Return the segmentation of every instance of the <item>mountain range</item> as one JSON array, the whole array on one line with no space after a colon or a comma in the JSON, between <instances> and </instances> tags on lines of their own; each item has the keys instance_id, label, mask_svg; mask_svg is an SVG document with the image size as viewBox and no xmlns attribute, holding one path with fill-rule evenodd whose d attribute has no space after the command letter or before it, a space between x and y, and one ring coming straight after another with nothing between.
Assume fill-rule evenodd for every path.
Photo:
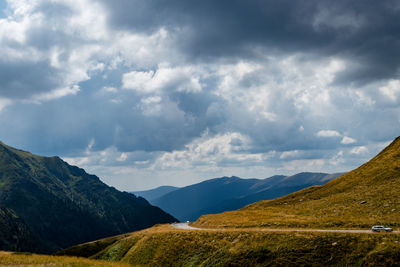
<instances>
[{"instance_id":1,"label":"mountain range","mask_svg":"<svg viewBox=\"0 0 400 267\"><path fill-rule=\"evenodd\" d=\"M194 221L203 214L217 213L239 209L247 205L258 201L271 199L285 195L313 185L321 185L343 174L344 173L337 173L333 174L305 172L290 176L277 175L264 179L244 179L237 177L225 177L212 179L199 183L181 188L171 187L160 187L149 191L133 192L136 194L143 196L152 204L161 208L182 221Z\"/></svg>"},{"instance_id":2,"label":"mountain range","mask_svg":"<svg viewBox=\"0 0 400 267\"><path fill-rule=\"evenodd\" d=\"M58 157L43 157L10 147L0 142L0 212L0 233L4 242L0 244L0 250L15 250L51 252L76 244L149 227L155 224L173 222L177 220L159 208L149 204L145 199L126 192L121 192L103 183L97 176L86 173L83 169L68 164ZM12 240L20 240L16 243Z\"/></svg>"}]
</instances>

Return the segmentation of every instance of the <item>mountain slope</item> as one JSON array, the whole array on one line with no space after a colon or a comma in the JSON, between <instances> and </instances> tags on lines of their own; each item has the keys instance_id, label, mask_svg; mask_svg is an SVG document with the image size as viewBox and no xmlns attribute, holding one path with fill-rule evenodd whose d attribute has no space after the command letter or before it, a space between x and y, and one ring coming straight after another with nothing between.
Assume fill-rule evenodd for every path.
<instances>
[{"instance_id":1,"label":"mountain slope","mask_svg":"<svg viewBox=\"0 0 400 267\"><path fill-rule=\"evenodd\" d=\"M103 237L146 228L158 223L165 223L175 221L173 217L156 207L150 205L145 199L137 197L129 193L119 191L102 183L97 176L88 174L82 169L68 164L57 157L41 157L24 151L18 150L0 143L0 204L13 210L30 227L43 243L39 251L51 252L75 244L97 239Z\"/></svg>"},{"instance_id":2,"label":"mountain slope","mask_svg":"<svg viewBox=\"0 0 400 267\"><path fill-rule=\"evenodd\" d=\"M13 211L9 209L4 207L0 207L0 250L15 251L25 251L33 248L38 245L39 241L22 219L17 216Z\"/></svg>"},{"instance_id":3,"label":"mountain slope","mask_svg":"<svg viewBox=\"0 0 400 267\"><path fill-rule=\"evenodd\" d=\"M217 213L241 208L248 204L261 200L270 199L294 192L309 186L323 184L341 174L336 174L332 175L323 173L301 173L289 177L281 175L277 175L266 179L243 179L236 177L225 177L212 179L196 184L178 189L152 201L152 203L173 215L182 221L192 221L204 214Z\"/></svg>"},{"instance_id":4,"label":"mountain slope","mask_svg":"<svg viewBox=\"0 0 400 267\"><path fill-rule=\"evenodd\" d=\"M130 192L137 196L143 197L144 198L151 203L156 199L161 197L165 195L178 189L180 189L178 187L170 186L162 186L149 190L140 191Z\"/></svg>"},{"instance_id":5,"label":"mountain slope","mask_svg":"<svg viewBox=\"0 0 400 267\"><path fill-rule=\"evenodd\" d=\"M374 158L360 167L322 186L314 186L286 196L269 201L261 201L248 206L240 210L216 215L207 215L200 218L194 225L208 227L244 227L265 226L288 227L339 227L369 228L375 224L384 224L395 227L400 226L400 138L398 138Z\"/></svg>"}]
</instances>

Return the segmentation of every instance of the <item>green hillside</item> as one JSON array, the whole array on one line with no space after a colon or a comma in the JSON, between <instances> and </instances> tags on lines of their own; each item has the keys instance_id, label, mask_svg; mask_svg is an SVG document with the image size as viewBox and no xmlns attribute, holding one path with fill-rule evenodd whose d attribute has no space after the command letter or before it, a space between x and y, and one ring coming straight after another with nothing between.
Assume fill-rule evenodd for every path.
<instances>
[{"instance_id":1,"label":"green hillside","mask_svg":"<svg viewBox=\"0 0 400 267\"><path fill-rule=\"evenodd\" d=\"M194 225L200 227L297 227L314 228L319 227L330 228L369 228L375 224L383 224L394 227L400 227L400 138L398 138L374 158L360 167L322 186L314 186L280 198L269 201L260 201L237 211L202 216Z\"/></svg>"},{"instance_id":2,"label":"green hillside","mask_svg":"<svg viewBox=\"0 0 400 267\"><path fill-rule=\"evenodd\" d=\"M398 235L390 234L355 234L304 232L268 232L251 229L211 231L199 231L177 230L167 224L127 235L100 240L72 247L58 253L62 255L84 256L94 259L126 263L138 266L254 266L396 266L400 259L400 239Z\"/></svg>"},{"instance_id":3,"label":"green hillside","mask_svg":"<svg viewBox=\"0 0 400 267\"><path fill-rule=\"evenodd\" d=\"M158 223L165 223L175 221L173 217L156 207L152 206L143 198L138 198L132 194L125 192L121 192L101 182L97 176L88 174L82 169L68 164L58 157L42 157L4 145L0 142L0 205L13 210L17 216L21 218L41 241L30 248L29 251L52 252L76 244L109 236L146 228ZM0 247L1 250L8 247Z\"/></svg>"}]
</instances>

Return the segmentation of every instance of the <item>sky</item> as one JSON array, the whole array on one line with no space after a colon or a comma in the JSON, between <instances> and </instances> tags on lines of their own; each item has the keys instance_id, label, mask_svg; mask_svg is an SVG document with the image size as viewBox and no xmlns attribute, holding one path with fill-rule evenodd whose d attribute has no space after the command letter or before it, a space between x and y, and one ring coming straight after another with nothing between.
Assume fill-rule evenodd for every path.
<instances>
[{"instance_id":1,"label":"sky","mask_svg":"<svg viewBox=\"0 0 400 267\"><path fill-rule=\"evenodd\" d=\"M105 183L125 191L145 190L162 185L184 186L215 177L236 175L245 178L264 178L277 174L289 175L304 171L325 172L349 171L370 159L400 134L400 2L396 0L339 0L335 1L323 0L115 0L0 0L0 140L6 144L44 156L58 155L66 161L100 177Z\"/></svg>"}]
</instances>

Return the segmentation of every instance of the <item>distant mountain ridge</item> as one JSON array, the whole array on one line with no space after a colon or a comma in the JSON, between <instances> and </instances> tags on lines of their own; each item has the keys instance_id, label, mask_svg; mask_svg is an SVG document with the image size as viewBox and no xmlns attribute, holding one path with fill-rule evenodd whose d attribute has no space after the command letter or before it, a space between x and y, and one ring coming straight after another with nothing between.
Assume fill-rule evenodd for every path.
<instances>
[{"instance_id":1,"label":"distant mountain ridge","mask_svg":"<svg viewBox=\"0 0 400 267\"><path fill-rule=\"evenodd\" d=\"M130 192L137 196L143 197L144 198L151 203L152 203L152 201L166 194L176 190L180 188L179 187L169 186L161 186L153 189L140 191Z\"/></svg>"},{"instance_id":2,"label":"distant mountain ridge","mask_svg":"<svg viewBox=\"0 0 400 267\"><path fill-rule=\"evenodd\" d=\"M146 228L158 223L168 223L177 220L159 208L149 204L145 199L126 192L121 192L101 182L97 176L88 174L82 169L68 164L58 157L41 157L0 143L0 205L10 209L30 227L41 242L40 246L31 249L46 252L52 252L76 244L93 240L104 237Z\"/></svg>"},{"instance_id":3,"label":"distant mountain ridge","mask_svg":"<svg viewBox=\"0 0 400 267\"><path fill-rule=\"evenodd\" d=\"M277 175L264 179L243 179L235 176L218 178L207 180L200 183L188 186L174 190L150 201L154 205L158 206L182 221L194 221L203 214L216 213L227 211L235 210L260 200L267 200L282 196L302 189L314 185L321 185L343 174L343 173L330 174L322 173L312 173L306 172L291 176Z\"/></svg>"}]
</instances>

